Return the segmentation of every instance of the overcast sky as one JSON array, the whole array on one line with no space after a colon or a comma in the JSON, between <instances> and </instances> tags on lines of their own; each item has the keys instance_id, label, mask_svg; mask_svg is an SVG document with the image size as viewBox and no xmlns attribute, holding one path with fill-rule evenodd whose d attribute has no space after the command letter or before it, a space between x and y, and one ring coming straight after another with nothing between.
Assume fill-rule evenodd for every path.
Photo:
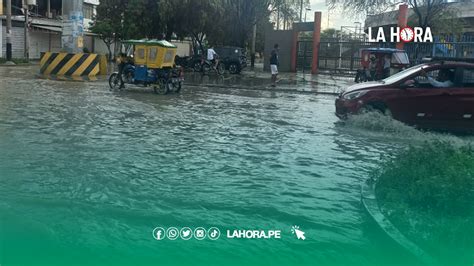
<instances>
[{"instance_id":1,"label":"overcast sky","mask_svg":"<svg viewBox=\"0 0 474 266\"><path fill-rule=\"evenodd\" d=\"M338 29L342 26L354 26L354 22L358 21L362 23L364 22L362 18L354 18L346 16L342 16L340 10L330 10L329 13L330 14L329 21L329 27ZM307 21L314 21L314 11L322 11L322 28L324 29L328 27L328 7L326 4L326 0L310 0L311 6L311 11L307 11ZM304 13L303 16L304 18Z\"/></svg>"}]
</instances>

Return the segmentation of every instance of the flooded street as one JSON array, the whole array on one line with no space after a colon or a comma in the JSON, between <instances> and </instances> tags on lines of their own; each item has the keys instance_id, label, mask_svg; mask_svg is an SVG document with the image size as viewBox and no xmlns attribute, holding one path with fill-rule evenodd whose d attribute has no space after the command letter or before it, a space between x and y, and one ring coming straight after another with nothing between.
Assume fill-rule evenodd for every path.
<instances>
[{"instance_id":1,"label":"flooded street","mask_svg":"<svg viewBox=\"0 0 474 266\"><path fill-rule=\"evenodd\" d=\"M407 146L414 130L404 126L392 133L384 131L389 125L369 130L363 127L364 123L342 124L334 114L334 96L212 87L184 87L182 94L158 95L145 88L129 88L121 92L110 92L106 82L65 82L35 79L26 67L0 68L0 174L1 258L6 266L34 262L52 265L58 264L125 265L172 263L202 264L210 260L218 264L240 264L244 261L252 264L321 265L359 265L418 264L383 236L370 220L360 204L360 185L381 160L381 156L388 156ZM226 229L282 229L282 239L228 239L221 236L220 240L158 241L152 238L153 228L158 227L219 227L224 236ZM306 241L297 240L289 231L294 224L306 232Z\"/></svg>"}]
</instances>

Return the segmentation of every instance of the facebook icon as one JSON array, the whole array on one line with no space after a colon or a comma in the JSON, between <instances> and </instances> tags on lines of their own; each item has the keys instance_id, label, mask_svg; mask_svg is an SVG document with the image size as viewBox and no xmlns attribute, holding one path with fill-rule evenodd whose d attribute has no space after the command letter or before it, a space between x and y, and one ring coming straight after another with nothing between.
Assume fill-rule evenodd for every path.
<instances>
[{"instance_id":1,"label":"facebook icon","mask_svg":"<svg viewBox=\"0 0 474 266\"><path fill-rule=\"evenodd\" d=\"M157 240L162 240L165 236L165 230L163 228L159 227L158 227L153 230L153 237Z\"/></svg>"}]
</instances>

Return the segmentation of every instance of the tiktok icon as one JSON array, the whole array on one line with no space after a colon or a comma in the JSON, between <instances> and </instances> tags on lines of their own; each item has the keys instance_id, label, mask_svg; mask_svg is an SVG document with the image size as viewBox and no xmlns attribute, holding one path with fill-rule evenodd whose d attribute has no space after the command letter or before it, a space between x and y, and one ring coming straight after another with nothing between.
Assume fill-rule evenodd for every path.
<instances>
[{"instance_id":1,"label":"tiktok icon","mask_svg":"<svg viewBox=\"0 0 474 266\"><path fill-rule=\"evenodd\" d=\"M213 227L208 230L208 238L212 240L217 240L220 236L220 230L218 228L214 227Z\"/></svg>"}]
</instances>

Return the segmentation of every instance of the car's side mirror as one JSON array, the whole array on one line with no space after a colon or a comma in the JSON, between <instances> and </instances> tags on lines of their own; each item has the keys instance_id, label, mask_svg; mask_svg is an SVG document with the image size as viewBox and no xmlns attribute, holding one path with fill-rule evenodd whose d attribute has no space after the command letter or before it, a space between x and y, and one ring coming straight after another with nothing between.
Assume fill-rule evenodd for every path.
<instances>
[{"instance_id":1,"label":"car's side mirror","mask_svg":"<svg viewBox=\"0 0 474 266\"><path fill-rule=\"evenodd\" d=\"M400 86L400 88L405 89L410 87L414 87L415 85L415 81L412 79L408 80L407 80L403 82Z\"/></svg>"}]
</instances>

